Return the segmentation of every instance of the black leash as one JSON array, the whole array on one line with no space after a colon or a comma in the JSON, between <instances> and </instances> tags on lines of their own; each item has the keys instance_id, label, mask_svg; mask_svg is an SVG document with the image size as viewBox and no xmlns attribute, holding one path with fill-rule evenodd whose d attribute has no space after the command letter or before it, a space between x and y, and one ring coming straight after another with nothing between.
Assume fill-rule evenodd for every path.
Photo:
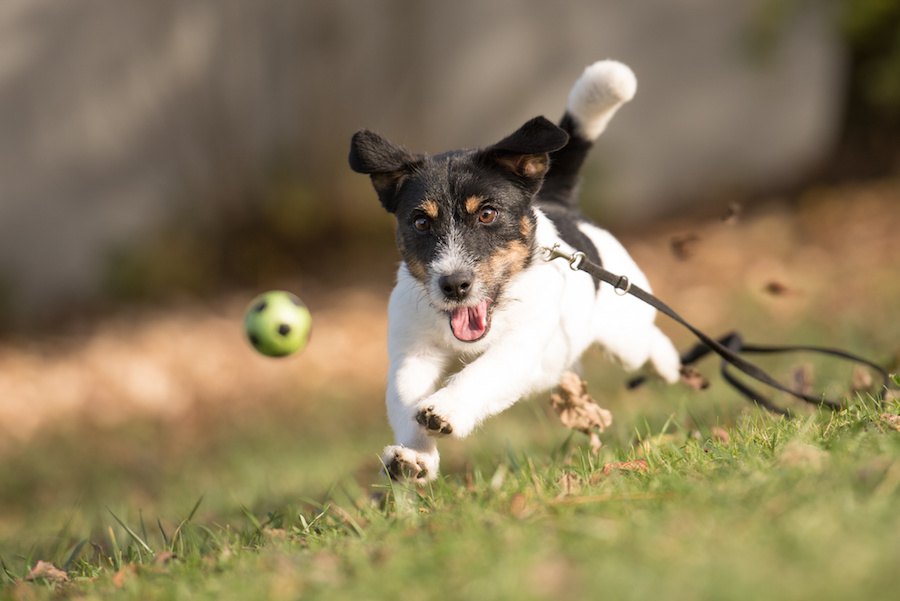
<instances>
[{"instance_id":1,"label":"black leash","mask_svg":"<svg viewBox=\"0 0 900 601\"><path fill-rule=\"evenodd\" d=\"M692 332L701 342L682 355L681 360L683 366L691 365L712 352L718 354L722 360L720 372L725 380L751 401L774 413L791 416L790 410L780 407L737 378L730 370L732 366L752 378L779 391L784 392L813 405L839 410L845 407L843 403L789 388L775 379L760 367L741 357L739 353L758 354L771 354L789 352L810 352L823 354L863 365L878 373L883 378L883 385L876 399L883 402L883 392L891 386L891 380L888 372L878 365L862 357L839 349L802 345L787 345L783 346L750 344L745 342L738 333L734 332L715 340L691 324L657 297L630 282L627 276L615 274L592 262L581 252L568 253L561 250L557 244L553 248L544 248L546 261L561 258L568 260L571 269L584 271L596 279L611 285L616 293L622 295L629 294L654 307ZM629 387L634 388L643 383L645 378L639 377L629 381Z\"/></svg>"}]
</instances>

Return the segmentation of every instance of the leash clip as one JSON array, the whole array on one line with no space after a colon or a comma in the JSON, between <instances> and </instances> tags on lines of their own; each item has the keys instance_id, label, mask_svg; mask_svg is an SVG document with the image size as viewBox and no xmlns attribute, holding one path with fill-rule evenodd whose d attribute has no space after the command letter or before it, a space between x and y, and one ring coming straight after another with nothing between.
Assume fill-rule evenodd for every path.
<instances>
[{"instance_id":1,"label":"leash clip","mask_svg":"<svg viewBox=\"0 0 900 601\"><path fill-rule=\"evenodd\" d=\"M548 262L561 257L567 261L571 270L576 271L580 269L582 264L586 259L585 253L581 251L576 251L571 254L560 249L559 243L554 243L553 247L542 247L543 255L543 259Z\"/></svg>"},{"instance_id":2,"label":"leash clip","mask_svg":"<svg viewBox=\"0 0 900 601\"><path fill-rule=\"evenodd\" d=\"M554 243L552 247L542 247L543 255L543 259L548 262L549 262L558 258L563 258L567 260L571 260L572 256L568 254L561 250L559 243Z\"/></svg>"},{"instance_id":3,"label":"leash clip","mask_svg":"<svg viewBox=\"0 0 900 601\"><path fill-rule=\"evenodd\" d=\"M584 252L578 251L571 253L561 250L559 243L554 243L552 247L542 247L543 255L543 259L548 262L559 258L563 258L569 263L569 267L574 271L579 270L583 261L587 258Z\"/></svg>"}]
</instances>

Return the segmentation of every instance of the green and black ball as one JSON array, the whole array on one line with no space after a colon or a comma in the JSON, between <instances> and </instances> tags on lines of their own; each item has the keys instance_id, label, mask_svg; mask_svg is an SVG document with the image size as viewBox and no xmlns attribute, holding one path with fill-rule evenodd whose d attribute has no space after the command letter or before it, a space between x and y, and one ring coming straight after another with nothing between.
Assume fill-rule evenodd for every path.
<instances>
[{"instance_id":1,"label":"green and black ball","mask_svg":"<svg viewBox=\"0 0 900 601\"><path fill-rule=\"evenodd\" d=\"M244 325L248 340L258 352L271 357L284 357L303 349L308 342L312 323L311 314L303 302L295 295L286 291L270 291L257 296L250 304L245 314Z\"/></svg>"}]
</instances>

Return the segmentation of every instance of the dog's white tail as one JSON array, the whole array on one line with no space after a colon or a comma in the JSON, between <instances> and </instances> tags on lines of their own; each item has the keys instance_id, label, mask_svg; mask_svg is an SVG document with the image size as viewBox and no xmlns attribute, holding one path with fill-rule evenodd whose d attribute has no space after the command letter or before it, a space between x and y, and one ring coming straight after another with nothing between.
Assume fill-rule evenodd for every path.
<instances>
[{"instance_id":1,"label":"dog's white tail","mask_svg":"<svg viewBox=\"0 0 900 601\"><path fill-rule=\"evenodd\" d=\"M586 68L571 90L568 100L567 109L577 125L578 131L584 138L593 141L606 129L607 125L621 105L629 101L634 97L637 87L637 80L631 69L624 64L613 60L602 60L594 63Z\"/></svg>"},{"instance_id":2,"label":"dog's white tail","mask_svg":"<svg viewBox=\"0 0 900 601\"><path fill-rule=\"evenodd\" d=\"M625 64L612 60L602 60L588 66L570 91L566 111L559 124L570 136L568 144L552 155L551 167L544 181L539 197L540 201L562 205L573 208L577 205L577 191L580 169L596 139L604 130L620 106L632 99L636 91L637 83L634 73Z\"/></svg>"}]
</instances>

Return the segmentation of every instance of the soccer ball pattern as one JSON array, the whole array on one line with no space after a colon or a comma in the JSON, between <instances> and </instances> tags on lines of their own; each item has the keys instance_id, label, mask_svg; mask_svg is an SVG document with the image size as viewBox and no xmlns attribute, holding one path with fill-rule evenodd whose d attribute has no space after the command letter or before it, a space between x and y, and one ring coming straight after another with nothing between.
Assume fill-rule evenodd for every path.
<instances>
[{"instance_id":1,"label":"soccer ball pattern","mask_svg":"<svg viewBox=\"0 0 900 601\"><path fill-rule=\"evenodd\" d=\"M299 298L290 292L282 291L269 291L258 296L251 302L245 314L244 325L247 338L253 347L262 354L273 357L281 357L289 355L305 347L310 335L312 319L309 310Z\"/></svg>"}]
</instances>

